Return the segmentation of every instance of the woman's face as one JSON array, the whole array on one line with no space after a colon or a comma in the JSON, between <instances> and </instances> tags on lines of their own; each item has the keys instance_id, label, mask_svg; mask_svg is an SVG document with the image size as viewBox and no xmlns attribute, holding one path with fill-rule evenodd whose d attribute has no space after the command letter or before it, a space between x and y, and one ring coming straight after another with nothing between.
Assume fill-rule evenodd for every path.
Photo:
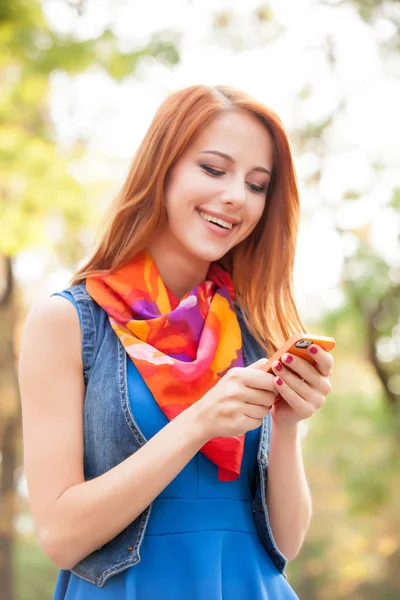
<instances>
[{"instance_id":1,"label":"woman's face","mask_svg":"<svg viewBox=\"0 0 400 600\"><path fill-rule=\"evenodd\" d=\"M198 136L171 170L165 192L168 226L162 237L164 242L177 251L180 256L187 255L190 259L208 263L219 259L240 242L251 234L262 215L266 201L267 189L273 166L273 145L271 136L257 118L245 111L231 111L217 116Z\"/></svg>"}]
</instances>

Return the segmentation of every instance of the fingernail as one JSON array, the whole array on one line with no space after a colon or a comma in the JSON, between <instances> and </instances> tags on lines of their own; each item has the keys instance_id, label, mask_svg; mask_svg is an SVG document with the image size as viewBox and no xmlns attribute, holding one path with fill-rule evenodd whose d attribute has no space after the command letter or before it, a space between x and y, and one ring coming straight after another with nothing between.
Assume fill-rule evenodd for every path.
<instances>
[{"instance_id":1,"label":"fingernail","mask_svg":"<svg viewBox=\"0 0 400 600\"><path fill-rule=\"evenodd\" d=\"M282 366L280 362L279 361L275 361L272 366L275 370L280 371L282 370Z\"/></svg>"},{"instance_id":2,"label":"fingernail","mask_svg":"<svg viewBox=\"0 0 400 600\"><path fill-rule=\"evenodd\" d=\"M280 386L280 385L284 384L283 383L282 379L278 377L275 381L276 381L276 384Z\"/></svg>"},{"instance_id":3,"label":"fingernail","mask_svg":"<svg viewBox=\"0 0 400 600\"><path fill-rule=\"evenodd\" d=\"M284 359L284 362L288 364L289 364L293 361L293 357L290 355L286 355Z\"/></svg>"},{"instance_id":4,"label":"fingernail","mask_svg":"<svg viewBox=\"0 0 400 600\"><path fill-rule=\"evenodd\" d=\"M318 350L319 349L315 346L311 346L313 347L310 347L309 351L311 352L309 353L316 354L317 354Z\"/></svg>"}]
</instances>

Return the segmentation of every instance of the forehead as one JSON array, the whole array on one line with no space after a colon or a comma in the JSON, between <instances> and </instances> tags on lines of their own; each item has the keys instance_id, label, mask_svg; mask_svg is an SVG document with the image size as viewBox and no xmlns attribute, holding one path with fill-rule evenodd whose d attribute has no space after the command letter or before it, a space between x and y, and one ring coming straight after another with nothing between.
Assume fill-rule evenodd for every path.
<instances>
[{"instance_id":1,"label":"forehead","mask_svg":"<svg viewBox=\"0 0 400 600\"><path fill-rule=\"evenodd\" d=\"M237 161L244 160L253 166L263 166L272 169L273 151L273 141L268 129L252 114L243 110L227 111L218 115L199 133L190 146L190 150L197 152L204 150L218 150L230 155Z\"/></svg>"}]
</instances>

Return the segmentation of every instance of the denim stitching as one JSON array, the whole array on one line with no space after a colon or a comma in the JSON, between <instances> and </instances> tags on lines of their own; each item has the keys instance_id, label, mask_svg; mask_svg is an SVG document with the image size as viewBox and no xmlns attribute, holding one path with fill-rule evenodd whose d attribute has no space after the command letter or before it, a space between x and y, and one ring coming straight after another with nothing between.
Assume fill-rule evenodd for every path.
<instances>
[{"instance_id":1,"label":"denim stitching","mask_svg":"<svg viewBox=\"0 0 400 600\"><path fill-rule=\"evenodd\" d=\"M87 385L92 367L94 362L95 351L97 342L96 330L94 314L92 308L90 299L82 297L80 299L74 298L80 307L82 319L82 357L84 369L85 380ZM91 324L87 325L87 316L91 315Z\"/></svg>"},{"instance_id":2,"label":"denim stitching","mask_svg":"<svg viewBox=\"0 0 400 600\"><path fill-rule=\"evenodd\" d=\"M116 337L118 361L119 388L121 405L125 419L133 435L140 446L143 446L147 441L137 424L132 414L128 396L127 381L127 374L126 363L128 359L124 347L118 338Z\"/></svg>"}]
</instances>

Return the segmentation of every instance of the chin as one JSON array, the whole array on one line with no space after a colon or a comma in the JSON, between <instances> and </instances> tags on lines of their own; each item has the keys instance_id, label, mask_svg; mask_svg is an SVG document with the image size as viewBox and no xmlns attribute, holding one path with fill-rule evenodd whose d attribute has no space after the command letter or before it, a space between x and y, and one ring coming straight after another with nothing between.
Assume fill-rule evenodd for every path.
<instances>
[{"instance_id":1,"label":"chin","mask_svg":"<svg viewBox=\"0 0 400 600\"><path fill-rule=\"evenodd\" d=\"M196 259L205 262L209 263L218 261L224 256L225 256L228 250L223 250L223 251L215 249L205 248L199 249L194 247L191 251L192 255L196 257Z\"/></svg>"}]
</instances>

